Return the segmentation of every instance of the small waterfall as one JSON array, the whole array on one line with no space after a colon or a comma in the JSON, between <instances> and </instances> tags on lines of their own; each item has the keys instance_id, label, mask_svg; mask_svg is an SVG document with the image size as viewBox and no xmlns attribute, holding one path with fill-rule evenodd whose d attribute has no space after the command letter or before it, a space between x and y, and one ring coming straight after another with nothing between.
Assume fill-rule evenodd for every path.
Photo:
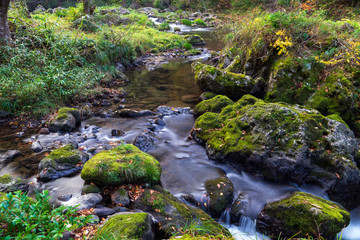
<instances>
[{"instance_id":1,"label":"small waterfall","mask_svg":"<svg viewBox=\"0 0 360 240\"><path fill-rule=\"evenodd\" d=\"M256 232L256 220L253 220L249 217L245 216L241 216L240 220L239 221L239 227L240 231L241 231L248 234L254 235Z\"/></svg>"},{"instance_id":2,"label":"small waterfall","mask_svg":"<svg viewBox=\"0 0 360 240\"><path fill-rule=\"evenodd\" d=\"M221 215L220 219L225 225L225 226L229 227L231 225L230 214L230 210L228 207Z\"/></svg>"}]
</instances>

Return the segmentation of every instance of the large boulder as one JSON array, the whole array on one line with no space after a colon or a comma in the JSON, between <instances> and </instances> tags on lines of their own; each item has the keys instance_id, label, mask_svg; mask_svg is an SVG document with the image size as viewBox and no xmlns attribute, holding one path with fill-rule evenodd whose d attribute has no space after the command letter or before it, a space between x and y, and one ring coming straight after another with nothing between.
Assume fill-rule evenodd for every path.
<instances>
[{"instance_id":1,"label":"large boulder","mask_svg":"<svg viewBox=\"0 0 360 240\"><path fill-rule=\"evenodd\" d=\"M150 240L154 239L155 233L154 235L153 227L154 223L151 216L147 213L117 213L106 220L104 224L100 228L96 234L95 239L135 239Z\"/></svg>"},{"instance_id":2,"label":"large boulder","mask_svg":"<svg viewBox=\"0 0 360 240\"><path fill-rule=\"evenodd\" d=\"M4 192L5 193L18 191L20 190L24 192L27 192L29 188L29 184L24 180L23 179L14 177L9 174L5 174L5 175L0 176L0 192Z\"/></svg>"},{"instance_id":3,"label":"large boulder","mask_svg":"<svg viewBox=\"0 0 360 240\"><path fill-rule=\"evenodd\" d=\"M304 238L321 236L332 240L342 229L349 225L350 221L350 213L338 204L332 202L310 194L299 192L295 192L289 197L279 201L267 204L261 213L257 220L257 230L267 235L273 236L277 238L281 233L281 237L291 237Z\"/></svg>"},{"instance_id":4,"label":"large boulder","mask_svg":"<svg viewBox=\"0 0 360 240\"><path fill-rule=\"evenodd\" d=\"M200 229L206 229L209 231L206 233L212 236L223 235L230 237L231 235L228 230L223 227L200 209L192 207L186 205L170 194L160 189L158 191L147 189L136 201L134 204L134 209L139 209L145 212L151 213L154 218L158 221L157 230L159 233L161 238L168 238L173 235L183 235L179 230L183 229L191 224L196 223Z\"/></svg>"},{"instance_id":5,"label":"large boulder","mask_svg":"<svg viewBox=\"0 0 360 240\"><path fill-rule=\"evenodd\" d=\"M232 99L237 99L241 98L244 94L252 94L256 96L263 96L266 83L262 78L258 78L254 79L249 76L242 74L234 73L211 66L200 63L196 63L192 65L195 72L195 80L197 85L204 91L210 91L219 94L225 95Z\"/></svg>"},{"instance_id":6,"label":"large boulder","mask_svg":"<svg viewBox=\"0 0 360 240\"><path fill-rule=\"evenodd\" d=\"M143 183L157 183L160 181L161 169L159 162L152 156L141 151L133 145L128 144L128 145L123 144L109 151L103 151L97 154L85 164L81 173L81 176L84 180L92 182L99 186L104 186L109 185L114 186L126 184Z\"/></svg>"},{"instance_id":7,"label":"large boulder","mask_svg":"<svg viewBox=\"0 0 360 240\"><path fill-rule=\"evenodd\" d=\"M325 189L332 200L342 203L346 207L351 209L360 205L360 172L354 160L354 156L358 151L358 145L354 134L338 116L325 117L317 111L282 103L267 103L247 94L237 102L224 108L221 113L208 112L199 117L196 122L192 134L195 140L205 145L210 159L228 162L240 171L245 171L269 180L294 182L301 185L306 183L319 185Z\"/></svg>"},{"instance_id":8,"label":"large boulder","mask_svg":"<svg viewBox=\"0 0 360 240\"><path fill-rule=\"evenodd\" d=\"M205 188L210 201L208 206L210 211L211 216L214 217L219 218L226 208L231 204L233 200L234 188L233 183L226 177L221 177L221 178L209 180L205 182Z\"/></svg>"},{"instance_id":9,"label":"large boulder","mask_svg":"<svg viewBox=\"0 0 360 240\"><path fill-rule=\"evenodd\" d=\"M38 178L42 181L49 181L57 179L66 176L70 176L78 172L82 169L83 164L89 159L89 156L85 153L76 149L72 144L70 144L58 149L53 151L45 158L40 161L39 168L40 173Z\"/></svg>"},{"instance_id":10,"label":"large boulder","mask_svg":"<svg viewBox=\"0 0 360 240\"><path fill-rule=\"evenodd\" d=\"M56 114L49 124L49 130L52 132L59 132L57 131L69 132L73 131L81 122L81 116L78 110L74 108L61 108Z\"/></svg>"}]
</instances>

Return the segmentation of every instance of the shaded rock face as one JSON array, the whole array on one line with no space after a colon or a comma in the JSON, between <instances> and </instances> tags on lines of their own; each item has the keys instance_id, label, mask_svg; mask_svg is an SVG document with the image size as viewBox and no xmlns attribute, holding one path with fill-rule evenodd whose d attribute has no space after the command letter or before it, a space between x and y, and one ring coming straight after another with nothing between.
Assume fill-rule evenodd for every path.
<instances>
[{"instance_id":1,"label":"shaded rock face","mask_svg":"<svg viewBox=\"0 0 360 240\"><path fill-rule=\"evenodd\" d=\"M291 181L301 185L306 183L319 185L325 189L332 200L339 202L349 209L359 206L360 196L360 172L354 161L354 156L358 150L358 145L354 134L344 123L341 118L332 116L325 117L317 111L280 103L266 103L247 94L237 102L224 108L219 114L208 112L199 117L196 122L192 134L195 140L205 145L210 159L228 162L240 171L244 170L255 175L271 180L280 181Z\"/></svg>"},{"instance_id":2,"label":"shaded rock face","mask_svg":"<svg viewBox=\"0 0 360 240\"><path fill-rule=\"evenodd\" d=\"M122 188L120 188L116 190L111 194L111 199L114 204L118 205L125 206L127 207L130 203L129 195L128 194L126 190Z\"/></svg>"},{"instance_id":3,"label":"shaded rock face","mask_svg":"<svg viewBox=\"0 0 360 240\"><path fill-rule=\"evenodd\" d=\"M332 239L345 227L349 225L350 221L350 213L339 205L330 201L306 193L296 192L288 198L275 202L266 205L257 220L257 230L268 235L276 237L280 235L283 237L293 237L296 233L296 237L303 237L307 238L308 236L317 237L319 235L323 237Z\"/></svg>"},{"instance_id":4,"label":"shaded rock face","mask_svg":"<svg viewBox=\"0 0 360 240\"><path fill-rule=\"evenodd\" d=\"M70 132L74 130L81 122L81 118L80 114L78 110L74 108L61 108L56 115L49 125L49 130L52 132L56 132L60 131L65 132Z\"/></svg>"},{"instance_id":5,"label":"shaded rock face","mask_svg":"<svg viewBox=\"0 0 360 240\"><path fill-rule=\"evenodd\" d=\"M64 147L52 151L50 155L40 161L39 168L40 173L39 174L39 179L44 182L54 180L66 176L70 176L78 172L82 169L83 164L89 159L88 155L78 150L71 144Z\"/></svg>"},{"instance_id":6,"label":"shaded rock face","mask_svg":"<svg viewBox=\"0 0 360 240\"><path fill-rule=\"evenodd\" d=\"M141 151L133 145L128 144L128 145L123 144L109 151L103 151L97 154L85 164L81 173L81 176L84 180L92 182L99 186L104 186L108 185L115 186L126 184L143 183L157 183L160 181L161 169L159 162L152 156Z\"/></svg>"},{"instance_id":7,"label":"shaded rock face","mask_svg":"<svg viewBox=\"0 0 360 240\"><path fill-rule=\"evenodd\" d=\"M156 225L156 230L161 238L168 238L177 233L178 229L181 229L192 222L196 221L201 226L211 231L211 235L223 235L229 237L231 236L228 230L223 227L200 209L191 207L184 204L175 197L168 193L147 189L134 204L134 208L150 213L161 225Z\"/></svg>"},{"instance_id":8,"label":"shaded rock face","mask_svg":"<svg viewBox=\"0 0 360 240\"><path fill-rule=\"evenodd\" d=\"M227 177L223 177L221 178L210 180L205 182L205 188L208 196L210 200L209 203L209 207L210 213L212 217L219 218L226 208L232 203L233 199L233 195L234 189L233 184Z\"/></svg>"},{"instance_id":9,"label":"shaded rock face","mask_svg":"<svg viewBox=\"0 0 360 240\"><path fill-rule=\"evenodd\" d=\"M9 150L5 153L0 154L0 163L6 163L10 162L16 158L17 156L21 155L21 152L18 150Z\"/></svg>"},{"instance_id":10,"label":"shaded rock face","mask_svg":"<svg viewBox=\"0 0 360 240\"><path fill-rule=\"evenodd\" d=\"M133 144L137 147L142 151L147 152L155 148L156 148L156 143L158 142L158 138L156 137L154 133L147 131L136 137Z\"/></svg>"},{"instance_id":11,"label":"shaded rock face","mask_svg":"<svg viewBox=\"0 0 360 240\"><path fill-rule=\"evenodd\" d=\"M204 91L210 91L219 94L225 95L232 99L237 99L241 98L244 94L251 94L260 97L264 95L264 90L267 83L261 78L254 79L249 76L243 74L239 74L226 71L212 66L199 63L192 64L195 74L195 80L197 85Z\"/></svg>"},{"instance_id":12,"label":"shaded rock face","mask_svg":"<svg viewBox=\"0 0 360 240\"><path fill-rule=\"evenodd\" d=\"M154 239L155 235L153 229L154 223L151 216L147 213L117 213L106 220L106 221L96 234L96 239L110 239L115 236L119 239L137 239L150 240Z\"/></svg>"},{"instance_id":13,"label":"shaded rock face","mask_svg":"<svg viewBox=\"0 0 360 240\"><path fill-rule=\"evenodd\" d=\"M6 193L18 191L20 190L24 192L27 192L29 188L29 184L24 180L20 178L16 178L10 175L10 174L7 174L0 176L0 192L2 192Z\"/></svg>"}]
</instances>

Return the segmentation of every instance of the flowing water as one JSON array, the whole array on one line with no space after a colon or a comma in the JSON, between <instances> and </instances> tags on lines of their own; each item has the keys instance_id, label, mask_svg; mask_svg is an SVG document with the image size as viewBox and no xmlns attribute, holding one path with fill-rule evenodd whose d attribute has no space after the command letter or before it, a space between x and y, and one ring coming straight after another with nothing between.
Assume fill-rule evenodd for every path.
<instances>
[{"instance_id":1,"label":"flowing water","mask_svg":"<svg viewBox=\"0 0 360 240\"><path fill-rule=\"evenodd\" d=\"M309 192L325 197L327 196L318 188L311 186L302 186L279 184L260 180L245 173L239 173L230 166L209 161L204 148L188 138L195 120L192 114L179 114L164 117L166 127L157 127L155 131L158 141L155 148L149 152L158 159L163 170L161 180L163 187L179 198L184 194L192 194L199 202L203 202L205 192L204 183L208 180L223 176L227 176L234 184L234 198L241 192L247 201L247 207L237 226L230 224L229 210L224 212L222 218L223 224L228 227L237 239L269 239L255 231L255 220L265 204L282 198L297 190ZM29 143L37 139L46 149L50 150L80 138L79 147L83 147L85 151L94 148L102 148L123 141L131 144L136 137L153 126L154 116L134 119L120 118L106 118L94 117L83 122L76 132L69 134L52 133L48 135L41 135L35 134L21 138L14 138L15 131L5 132L0 137L0 150L19 149L24 153L10 164L0 165L0 174L10 173L30 179L36 189L49 189L53 197L71 193L74 197L80 194L84 182L79 175L72 177L66 177L47 183L36 182L37 163L47 154L39 154L31 153ZM154 71L144 71L133 72L130 77L131 83L127 88L128 96L126 106L141 109L153 109L163 104L176 107L191 107L195 105L201 92L195 84L190 64L195 59L176 59ZM349 227L345 230L343 239L360 239L353 236L360 236L360 209L352 211L352 221ZM202 35L209 44L205 46L213 50L220 50L219 44L212 36L210 31L199 31L198 34ZM111 137L111 129L118 129L126 133L123 137ZM206 58L206 55L199 58Z\"/></svg>"}]
</instances>

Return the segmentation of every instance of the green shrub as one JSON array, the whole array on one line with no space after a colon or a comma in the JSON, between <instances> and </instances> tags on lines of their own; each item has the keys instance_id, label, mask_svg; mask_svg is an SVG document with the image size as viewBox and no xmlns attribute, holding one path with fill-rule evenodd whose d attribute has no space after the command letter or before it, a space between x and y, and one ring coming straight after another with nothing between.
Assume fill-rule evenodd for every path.
<instances>
[{"instance_id":1,"label":"green shrub","mask_svg":"<svg viewBox=\"0 0 360 240\"><path fill-rule=\"evenodd\" d=\"M186 50L191 50L192 48L192 44L188 43L186 43L185 42L184 47Z\"/></svg>"},{"instance_id":2,"label":"green shrub","mask_svg":"<svg viewBox=\"0 0 360 240\"><path fill-rule=\"evenodd\" d=\"M170 26L169 23L165 22L163 23L161 23L158 27L159 30L162 31L166 31L170 30Z\"/></svg>"},{"instance_id":3,"label":"green shrub","mask_svg":"<svg viewBox=\"0 0 360 240\"><path fill-rule=\"evenodd\" d=\"M192 21L187 19L181 19L181 23L187 26L191 26L192 25Z\"/></svg>"},{"instance_id":4,"label":"green shrub","mask_svg":"<svg viewBox=\"0 0 360 240\"><path fill-rule=\"evenodd\" d=\"M77 28L83 31L90 32L95 32L100 28L86 16L83 17L78 19L73 22L73 27L76 28Z\"/></svg>"},{"instance_id":5,"label":"green shrub","mask_svg":"<svg viewBox=\"0 0 360 240\"><path fill-rule=\"evenodd\" d=\"M79 228L90 222L90 217L76 216L76 209L72 207L68 207L62 206L58 208L52 209L49 200L50 198L48 190L36 194L36 200L33 200L20 191L7 194L5 199L0 203L0 222L7 225L7 230L1 229L0 236L5 237L5 239L58 239L62 237L62 233L65 231Z\"/></svg>"}]
</instances>

